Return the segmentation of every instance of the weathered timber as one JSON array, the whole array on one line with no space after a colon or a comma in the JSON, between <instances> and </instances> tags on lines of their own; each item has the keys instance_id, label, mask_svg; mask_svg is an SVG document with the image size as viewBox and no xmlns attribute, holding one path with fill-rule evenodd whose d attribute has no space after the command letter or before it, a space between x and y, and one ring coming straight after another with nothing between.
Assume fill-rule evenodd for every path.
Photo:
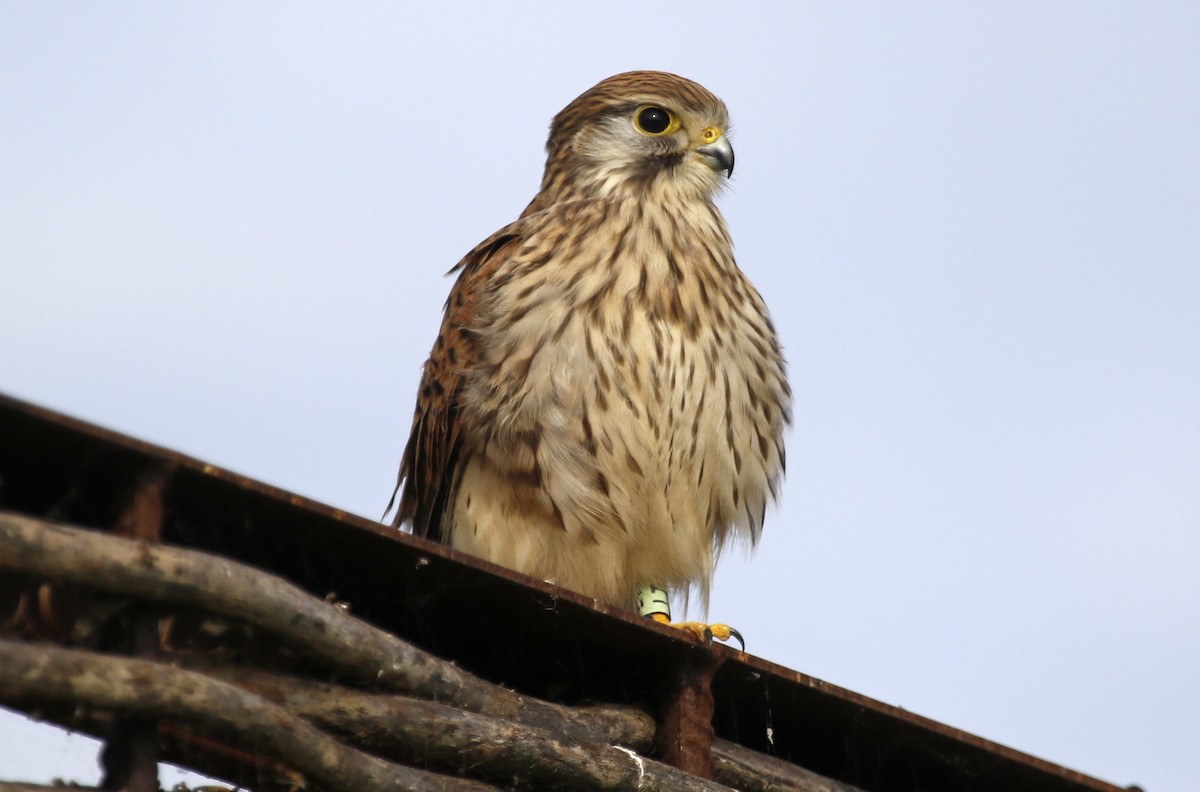
<instances>
[{"instance_id":1,"label":"weathered timber","mask_svg":"<svg viewBox=\"0 0 1200 792\"><path fill-rule=\"evenodd\" d=\"M217 681L201 674L146 660L118 657L52 646L27 644L0 640L0 700L9 705L31 700L70 703L106 709L125 715L186 722L202 732L252 743L258 751L290 765L327 792L416 790L420 792L484 792L495 788L475 781L446 777L399 765L348 747L282 707L228 683Z\"/></svg>"},{"instance_id":2,"label":"weathered timber","mask_svg":"<svg viewBox=\"0 0 1200 792\"><path fill-rule=\"evenodd\" d=\"M655 726L651 716L626 706L565 707L524 696L482 680L342 611L280 578L247 565L194 550L139 542L0 510L0 568L208 612L253 624L348 677L380 688L435 699L471 711L587 740L639 747L651 740Z\"/></svg>"},{"instance_id":3,"label":"weathered timber","mask_svg":"<svg viewBox=\"0 0 1200 792\"><path fill-rule=\"evenodd\" d=\"M252 691L352 743L376 753L409 763L419 763L435 770L464 774L501 784L511 783L521 788L626 790L653 789L665 792L728 790L726 786L699 779L665 764L642 757L627 748L578 740L561 734L447 707L436 703L392 694L369 693L339 686L233 666L200 662L190 667Z\"/></svg>"},{"instance_id":4,"label":"weathered timber","mask_svg":"<svg viewBox=\"0 0 1200 792\"><path fill-rule=\"evenodd\" d=\"M308 783L302 774L283 763L258 752L253 745L216 737L206 737L189 724L160 720L157 725L161 760L214 779L221 779L226 784L195 787L196 792L216 792L227 787L265 792L298 792ZM115 722L119 719L112 711L67 703L32 700L13 702L11 711L21 711L32 719L76 733L88 735L102 742L108 740Z\"/></svg>"},{"instance_id":5,"label":"weathered timber","mask_svg":"<svg viewBox=\"0 0 1200 792\"><path fill-rule=\"evenodd\" d=\"M798 766L746 748L727 740L715 739L713 745L713 757L716 769L715 776L718 781L745 792L864 792L859 788L830 779Z\"/></svg>"},{"instance_id":6,"label":"weathered timber","mask_svg":"<svg viewBox=\"0 0 1200 792\"><path fill-rule=\"evenodd\" d=\"M56 784L45 785L30 783L0 781L0 792L100 792L96 787L78 785Z\"/></svg>"}]
</instances>

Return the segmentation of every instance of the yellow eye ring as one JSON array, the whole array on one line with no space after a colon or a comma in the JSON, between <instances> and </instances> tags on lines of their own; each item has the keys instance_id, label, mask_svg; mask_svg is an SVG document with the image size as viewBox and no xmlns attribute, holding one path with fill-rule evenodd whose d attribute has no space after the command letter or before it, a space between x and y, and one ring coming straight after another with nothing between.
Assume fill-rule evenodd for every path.
<instances>
[{"instance_id":1,"label":"yellow eye ring","mask_svg":"<svg viewBox=\"0 0 1200 792\"><path fill-rule=\"evenodd\" d=\"M653 105L647 105L638 108L633 117L633 124L638 131L648 136L659 137L672 134L680 128L680 122L677 116L669 110Z\"/></svg>"}]
</instances>

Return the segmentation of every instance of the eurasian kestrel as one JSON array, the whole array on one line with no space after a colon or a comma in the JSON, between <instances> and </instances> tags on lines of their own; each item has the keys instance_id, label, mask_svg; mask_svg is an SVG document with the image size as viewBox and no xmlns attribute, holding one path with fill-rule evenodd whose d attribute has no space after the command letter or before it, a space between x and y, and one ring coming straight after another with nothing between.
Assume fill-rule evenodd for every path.
<instances>
[{"instance_id":1,"label":"eurasian kestrel","mask_svg":"<svg viewBox=\"0 0 1200 792\"><path fill-rule=\"evenodd\" d=\"M411 433L400 469L398 524L411 523L414 533L618 606L632 609L645 586L699 591L706 603L716 554L731 537L756 539L784 468L783 430L790 417L790 393L777 336L762 298L735 264L729 232L712 199L734 169L727 110L721 100L697 83L665 72L637 71L608 78L574 100L552 120L541 189L519 218L475 247L459 264L439 335L424 369Z\"/></svg>"}]
</instances>

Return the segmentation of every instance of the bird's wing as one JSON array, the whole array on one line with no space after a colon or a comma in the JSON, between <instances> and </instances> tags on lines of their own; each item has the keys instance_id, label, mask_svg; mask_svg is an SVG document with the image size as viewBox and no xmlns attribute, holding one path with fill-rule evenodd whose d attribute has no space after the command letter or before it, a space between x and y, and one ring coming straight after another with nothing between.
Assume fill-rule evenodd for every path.
<instances>
[{"instance_id":1,"label":"bird's wing","mask_svg":"<svg viewBox=\"0 0 1200 792\"><path fill-rule=\"evenodd\" d=\"M444 542L442 517L457 475L461 443L460 400L469 375L479 359L479 341L473 329L480 301L488 293L488 284L494 272L520 243L519 221L495 233L471 251L450 272L459 271L458 278L446 301L442 326L430 356L424 366L413 423L399 472L396 490L402 494L394 525L411 523L414 534Z\"/></svg>"}]
</instances>

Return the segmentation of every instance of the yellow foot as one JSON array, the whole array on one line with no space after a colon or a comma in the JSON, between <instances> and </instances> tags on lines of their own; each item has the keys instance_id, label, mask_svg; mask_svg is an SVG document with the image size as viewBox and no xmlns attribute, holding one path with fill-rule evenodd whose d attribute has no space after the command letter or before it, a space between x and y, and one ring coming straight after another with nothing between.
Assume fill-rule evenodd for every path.
<instances>
[{"instance_id":1,"label":"yellow foot","mask_svg":"<svg viewBox=\"0 0 1200 792\"><path fill-rule=\"evenodd\" d=\"M709 624L698 622L681 622L677 623L671 622L665 614L655 613L650 617L658 623L682 630L692 635L701 643L709 643L714 638L723 642L733 638L737 640L743 652L745 648L744 639L736 629L724 624Z\"/></svg>"}]
</instances>

